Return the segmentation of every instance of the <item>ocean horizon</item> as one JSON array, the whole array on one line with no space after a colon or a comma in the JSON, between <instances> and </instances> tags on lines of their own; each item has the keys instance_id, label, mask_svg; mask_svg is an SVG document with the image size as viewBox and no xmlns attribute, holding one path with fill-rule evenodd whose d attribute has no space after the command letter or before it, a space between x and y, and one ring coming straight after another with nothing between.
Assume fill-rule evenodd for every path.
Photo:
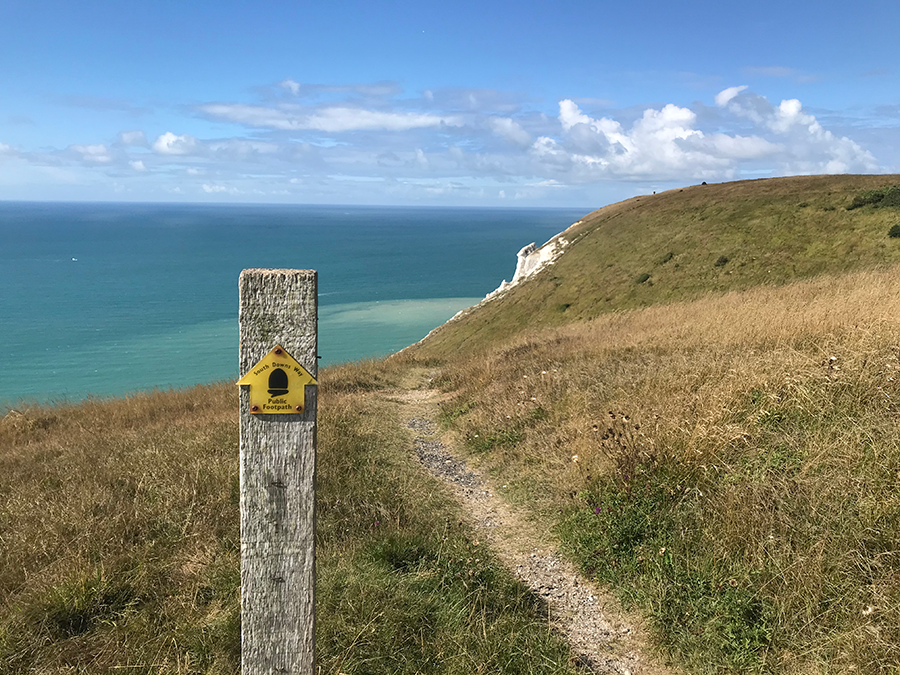
<instances>
[{"instance_id":1,"label":"ocean horizon","mask_svg":"<svg viewBox=\"0 0 900 675\"><path fill-rule=\"evenodd\" d=\"M414 343L462 309L476 303L514 273L517 250L533 241L540 245L587 213L585 209L351 206L323 205L103 203L79 202L0 202L0 280L0 325L5 348L0 355L0 410L26 402L57 403L238 379L237 275L245 268L317 269L319 278L319 366L384 356Z\"/></svg>"}]
</instances>

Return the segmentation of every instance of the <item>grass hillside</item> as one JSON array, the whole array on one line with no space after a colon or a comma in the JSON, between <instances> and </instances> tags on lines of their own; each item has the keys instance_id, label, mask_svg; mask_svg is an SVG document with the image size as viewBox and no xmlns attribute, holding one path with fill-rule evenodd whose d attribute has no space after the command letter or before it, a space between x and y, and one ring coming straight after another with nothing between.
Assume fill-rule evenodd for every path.
<instances>
[{"instance_id":1,"label":"grass hillside","mask_svg":"<svg viewBox=\"0 0 900 675\"><path fill-rule=\"evenodd\" d=\"M627 200L593 211L561 236L570 242L565 252L552 267L492 302L436 332L418 351L423 356L442 356L460 348L474 351L508 337L525 328L560 325L590 319L607 312L697 298L706 293L745 289L764 284L780 284L825 273L834 274L900 263L900 239L887 237L891 227L900 224L900 209L883 207L876 202L847 210L866 191L900 183L900 176L813 176L769 179L695 186Z\"/></svg>"},{"instance_id":2,"label":"grass hillside","mask_svg":"<svg viewBox=\"0 0 900 675\"><path fill-rule=\"evenodd\" d=\"M472 459L494 475L510 499L547 521L586 574L612 586L625 602L641 608L655 627L657 639L690 673L900 672L900 270L900 204L896 175L792 178L695 187L627 201L596 211L563 235L572 242L557 263L498 299L443 327L412 351L414 358L441 365L445 422Z\"/></svg>"}]
</instances>

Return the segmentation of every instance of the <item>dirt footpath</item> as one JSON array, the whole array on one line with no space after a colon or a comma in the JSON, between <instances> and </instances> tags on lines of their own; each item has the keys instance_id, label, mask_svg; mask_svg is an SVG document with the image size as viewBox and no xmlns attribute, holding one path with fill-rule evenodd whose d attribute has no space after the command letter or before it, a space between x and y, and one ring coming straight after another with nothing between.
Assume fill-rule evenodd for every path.
<instances>
[{"instance_id":1,"label":"dirt footpath","mask_svg":"<svg viewBox=\"0 0 900 675\"><path fill-rule=\"evenodd\" d=\"M580 664L591 672L639 675L661 675L677 672L665 666L649 649L646 635L637 618L625 614L614 597L581 576L573 565L559 555L552 535L519 515L497 495L486 479L470 468L438 435L435 420L437 409L435 391L416 389L389 392L389 398L401 405L401 418L411 431L415 451L424 466L448 485L469 515L476 532L487 542L512 572L531 590L545 599L549 608L551 626L567 639Z\"/></svg>"}]
</instances>

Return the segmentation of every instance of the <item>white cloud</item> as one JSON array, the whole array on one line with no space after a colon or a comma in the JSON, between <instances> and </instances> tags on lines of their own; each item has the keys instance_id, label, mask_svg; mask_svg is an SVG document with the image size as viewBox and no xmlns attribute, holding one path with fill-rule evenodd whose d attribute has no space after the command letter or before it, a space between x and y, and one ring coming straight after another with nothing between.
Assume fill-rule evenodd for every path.
<instances>
[{"instance_id":1,"label":"white cloud","mask_svg":"<svg viewBox=\"0 0 900 675\"><path fill-rule=\"evenodd\" d=\"M618 121L607 118L596 119L584 114L572 100L562 100L559 105L559 119L566 142L565 150L557 144L552 146L544 140L540 147L534 146L537 156L542 158L552 153L554 164L559 165L561 152L565 152L582 174L580 180L594 180L604 177L678 178L707 176L728 171L731 158L722 156L719 147L729 142L722 134L708 140L696 127L697 115L689 109L668 104L660 109L646 109L627 131ZM746 142L730 142L731 156L750 144ZM758 148L754 148L754 154L758 154Z\"/></svg>"},{"instance_id":2,"label":"white cloud","mask_svg":"<svg viewBox=\"0 0 900 675\"><path fill-rule=\"evenodd\" d=\"M291 92L295 96L299 94L300 90L300 84L290 78L286 78L286 79L279 83L279 86Z\"/></svg>"},{"instance_id":3,"label":"white cloud","mask_svg":"<svg viewBox=\"0 0 900 675\"><path fill-rule=\"evenodd\" d=\"M148 143L145 134L142 130L132 130L130 131L123 131L119 133L118 140L121 145L128 146L133 146L146 147Z\"/></svg>"},{"instance_id":4,"label":"white cloud","mask_svg":"<svg viewBox=\"0 0 900 675\"><path fill-rule=\"evenodd\" d=\"M718 93L715 97L716 106L723 107L737 95L749 87L746 85L741 85L727 88Z\"/></svg>"},{"instance_id":5,"label":"white cloud","mask_svg":"<svg viewBox=\"0 0 900 675\"><path fill-rule=\"evenodd\" d=\"M200 109L210 116L254 127L265 127L284 130L315 130L325 132L340 132L365 130L404 131L419 128L431 128L443 126L462 126L461 118L452 115L444 116L427 113L403 112L389 112L347 107L325 107L309 114L300 106L283 106L276 108L242 104L206 104Z\"/></svg>"},{"instance_id":6,"label":"white cloud","mask_svg":"<svg viewBox=\"0 0 900 675\"><path fill-rule=\"evenodd\" d=\"M182 155L193 154L199 149L200 145L196 138L186 134L182 135L176 135L171 132L166 132L157 138L153 145L153 150L160 154L173 155Z\"/></svg>"},{"instance_id":7,"label":"white cloud","mask_svg":"<svg viewBox=\"0 0 900 675\"><path fill-rule=\"evenodd\" d=\"M223 185L211 185L208 183L203 183L203 191L209 194L213 194L217 192L230 192L229 188Z\"/></svg>"},{"instance_id":8,"label":"white cloud","mask_svg":"<svg viewBox=\"0 0 900 675\"><path fill-rule=\"evenodd\" d=\"M194 167L188 167L186 170L186 174L194 176L199 175L203 173L201 169Z\"/></svg>"},{"instance_id":9,"label":"white cloud","mask_svg":"<svg viewBox=\"0 0 900 675\"><path fill-rule=\"evenodd\" d=\"M510 118L500 117L491 117L488 121L488 125L492 131L506 140L514 144L522 146L528 146L531 142L531 136L516 122Z\"/></svg>"},{"instance_id":10,"label":"white cloud","mask_svg":"<svg viewBox=\"0 0 900 675\"><path fill-rule=\"evenodd\" d=\"M403 131L418 128L449 126L461 126L462 122L458 117L416 113L393 113L351 108L326 108L315 114L308 117L306 123L308 128L328 132L335 132L365 130Z\"/></svg>"},{"instance_id":11,"label":"white cloud","mask_svg":"<svg viewBox=\"0 0 900 675\"><path fill-rule=\"evenodd\" d=\"M566 169L572 164L572 157L552 138L543 136L536 139L530 148L530 154L542 163L554 166L561 169Z\"/></svg>"},{"instance_id":12,"label":"white cloud","mask_svg":"<svg viewBox=\"0 0 900 675\"><path fill-rule=\"evenodd\" d=\"M72 145L68 147L70 151L80 156L83 161L90 163L110 163L113 158L106 146L103 144L93 144L91 145Z\"/></svg>"},{"instance_id":13,"label":"white cloud","mask_svg":"<svg viewBox=\"0 0 900 675\"><path fill-rule=\"evenodd\" d=\"M12 149L10 145L0 142L0 154L12 154Z\"/></svg>"},{"instance_id":14,"label":"white cloud","mask_svg":"<svg viewBox=\"0 0 900 675\"><path fill-rule=\"evenodd\" d=\"M715 133L704 136L702 140L695 139L692 144L696 149L701 150L705 148L709 152L724 158L736 160L759 159L774 155L782 149L780 145L769 141L758 136L747 137L738 135L732 136L721 133Z\"/></svg>"},{"instance_id":15,"label":"white cloud","mask_svg":"<svg viewBox=\"0 0 900 675\"><path fill-rule=\"evenodd\" d=\"M559 102L559 120L562 125L564 130L568 131L577 124L586 124L592 127L597 121L582 113L580 109L576 103L568 98Z\"/></svg>"},{"instance_id":16,"label":"white cloud","mask_svg":"<svg viewBox=\"0 0 900 675\"><path fill-rule=\"evenodd\" d=\"M715 97L716 104L725 112L741 120L744 127L749 119L753 128L750 134L731 134L718 131L704 131L696 113L689 108L668 104L658 109L648 108L628 129L618 121L607 117L596 119L584 113L573 100L560 101L558 119L562 133L560 137L542 136L531 145L530 156L542 168L538 171L565 173L569 181L585 183L608 179L685 180L689 179L734 178L745 165L760 170L763 161L769 163L768 172L785 174L812 173L870 172L879 170L875 158L852 140L838 137L823 128L813 115L805 111L797 99L789 99L774 107L763 97L748 92L746 85L723 89ZM726 118L718 121L727 125Z\"/></svg>"},{"instance_id":17,"label":"white cloud","mask_svg":"<svg viewBox=\"0 0 900 675\"><path fill-rule=\"evenodd\" d=\"M799 99L785 99L777 106L773 106L765 97L740 90L724 99L723 107L736 116L751 120L764 130L775 134L783 151L780 158L781 173L793 174L814 173L877 172L879 168L876 158L854 141L846 137L839 137L824 128L814 115L804 111ZM717 96L717 103L721 95L730 90L726 89Z\"/></svg>"},{"instance_id":18,"label":"white cloud","mask_svg":"<svg viewBox=\"0 0 900 675\"><path fill-rule=\"evenodd\" d=\"M129 162L129 166L135 170L135 171L144 172L147 170L142 160L133 160Z\"/></svg>"}]
</instances>

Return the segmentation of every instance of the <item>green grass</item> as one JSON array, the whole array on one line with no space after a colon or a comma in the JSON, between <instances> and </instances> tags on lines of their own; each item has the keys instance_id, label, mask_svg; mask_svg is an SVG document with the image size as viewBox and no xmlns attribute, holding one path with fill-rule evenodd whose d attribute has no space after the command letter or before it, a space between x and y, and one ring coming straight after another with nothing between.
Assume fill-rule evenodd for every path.
<instances>
[{"instance_id":1,"label":"green grass","mask_svg":"<svg viewBox=\"0 0 900 675\"><path fill-rule=\"evenodd\" d=\"M711 292L718 293L764 285L779 285L825 273L834 274L900 263L900 247L884 235L897 221L897 209L868 207L847 209L866 190L892 195L898 176L815 176L770 179L697 186L631 199L596 210L562 236L570 243L558 261L545 271L460 320L447 325L414 350L421 357L444 359L459 350L479 351L513 337L520 331L588 320L605 313L694 299Z\"/></svg>"},{"instance_id":2,"label":"green grass","mask_svg":"<svg viewBox=\"0 0 900 675\"><path fill-rule=\"evenodd\" d=\"M9 415L0 422L0 653L0 673L238 673L240 665L237 395L232 384L56 408L33 408ZM390 405L370 393L396 382L396 370L376 361L327 369L321 373L317 500L317 666L328 673L571 673L569 647L548 633L546 608L475 541L456 508L414 459L409 439Z\"/></svg>"},{"instance_id":3,"label":"green grass","mask_svg":"<svg viewBox=\"0 0 900 675\"><path fill-rule=\"evenodd\" d=\"M896 208L900 207L900 185L893 185L882 188L871 190L867 190L856 195L851 203L847 206L847 210L851 210L871 205L877 208L892 207Z\"/></svg>"}]
</instances>

